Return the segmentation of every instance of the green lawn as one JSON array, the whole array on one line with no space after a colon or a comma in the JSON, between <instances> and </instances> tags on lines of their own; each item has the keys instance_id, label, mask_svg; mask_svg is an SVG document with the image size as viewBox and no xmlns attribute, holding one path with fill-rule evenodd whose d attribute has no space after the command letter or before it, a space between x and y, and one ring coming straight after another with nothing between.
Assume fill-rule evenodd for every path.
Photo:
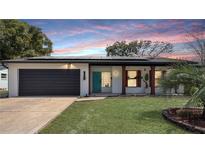
<instances>
[{"instance_id":1,"label":"green lawn","mask_svg":"<svg viewBox=\"0 0 205 154\"><path fill-rule=\"evenodd\" d=\"M96 134L101 133L121 133L125 134L136 133L154 133L158 134L171 133L190 133L186 131L163 119L161 115L161 110L170 107L178 107L183 105L189 99L185 97L113 97L102 100L92 101L76 102L69 107L59 116L45 128L39 132L42 133L92 133Z\"/></svg>"}]
</instances>

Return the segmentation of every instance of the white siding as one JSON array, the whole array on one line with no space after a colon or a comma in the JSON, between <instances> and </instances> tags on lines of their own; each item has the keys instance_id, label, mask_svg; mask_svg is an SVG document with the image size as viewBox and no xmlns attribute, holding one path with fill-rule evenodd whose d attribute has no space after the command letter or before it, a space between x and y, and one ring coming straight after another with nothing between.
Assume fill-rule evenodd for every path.
<instances>
[{"instance_id":1,"label":"white siding","mask_svg":"<svg viewBox=\"0 0 205 154\"><path fill-rule=\"evenodd\" d=\"M121 94L122 92L122 67L120 66L112 66L112 93Z\"/></svg>"},{"instance_id":2,"label":"white siding","mask_svg":"<svg viewBox=\"0 0 205 154\"><path fill-rule=\"evenodd\" d=\"M4 70L0 70L0 89L8 89L8 70L6 69L2 69ZM6 79L2 79L1 77L1 73L6 74L7 74L7 78Z\"/></svg>"},{"instance_id":3,"label":"white siding","mask_svg":"<svg viewBox=\"0 0 205 154\"><path fill-rule=\"evenodd\" d=\"M80 69L80 75L81 73L80 78L80 95L83 96L88 96L89 94L89 65L85 63L75 63L71 64L71 65L70 69ZM83 79L83 71L85 71L86 75L86 77L84 81Z\"/></svg>"},{"instance_id":4,"label":"white siding","mask_svg":"<svg viewBox=\"0 0 205 154\"><path fill-rule=\"evenodd\" d=\"M89 92L88 87L89 89L88 83L89 77L88 68L88 64L82 63L75 63L71 64L65 63L10 63L9 66L9 97L18 96L18 86L19 82L18 77L18 70L21 69L80 69L80 95L83 96L88 95ZM86 71L86 80L83 80L83 71Z\"/></svg>"}]
</instances>

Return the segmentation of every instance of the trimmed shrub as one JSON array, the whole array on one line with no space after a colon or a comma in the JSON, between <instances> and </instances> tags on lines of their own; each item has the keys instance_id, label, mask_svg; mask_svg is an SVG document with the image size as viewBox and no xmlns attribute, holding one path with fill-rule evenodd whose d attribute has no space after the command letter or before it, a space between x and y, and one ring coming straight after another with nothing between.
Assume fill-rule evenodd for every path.
<instances>
[{"instance_id":1,"label":"trimmed shrub","mask_svg":"<svg viewBox=\"0 0 205 154\"><path fill-rule=\"evenodd\" d=\"M3 98L8 97L8 91L1 91L0 89L0 98Z\"/></svg>"}]
</instances>

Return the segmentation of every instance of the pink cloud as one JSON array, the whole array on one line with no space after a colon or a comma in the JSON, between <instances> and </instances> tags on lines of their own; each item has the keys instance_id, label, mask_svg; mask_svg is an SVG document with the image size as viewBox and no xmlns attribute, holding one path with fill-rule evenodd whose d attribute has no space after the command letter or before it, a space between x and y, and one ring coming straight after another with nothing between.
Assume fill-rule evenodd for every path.
<instances>
[{"instance_id":1,"label":"pink cloud","mask_svg":"<svg viewBox=\"0 0 205 154\"><path fill-rule=\"evenodd\" d=\"M128 27L129 30L129 27L125 25L121 25L121 27L114 30L116 32L109 36L108 37L116 40L117 41L125 40L129 42L129 41L138 40L136 39L140 40L140 39L144 40L161 41L173 43L184 43L189 42L194 40L187 39L187 34L185 33L171 34L169 31L161 33L160 33L153 29L155 28L142 24L137 24L139 25L134 25L134 28L139 29L145 31L142 33L140 33L137 31L132 30L126 31ZM160 26L161 28L166 26L164 25L158 25L158 29ZM147 29L147 33L146 31ZM205 38L205 35L204 36Z\"/></svg>"},{"instance_id":2,"label":"pink cloud","mask_svg":"<svg viewBox=\"0 0 205 154\"><path fill-rule=\"evenodd\" d=\"M105 48L108 44L112 44L116 41L111 39L110 40L106 40L94 41L96 42L92 41L83 43L80 43L74 47L70 48L58 49L54 50L54 53L60 54L67 53L79 53L84 50L87 50L95 48ZM185 60L191 60L198 61L198 57L193 53L189 52L179 51L176 53L177 52L169 54L168 53L166 54L162 54L160 57L176 59Z\"/></svg>"},{"instance_id":3,"label":"pink cloud","mask_svg":"<svg viewBox=\"0 0 205 154\"><path fill-rule=\"evenodd\" d=\"M129 41L136 40L145 40L158 41L169 42L174 44L177 43L186 43L194 41L195 40L191 37L187 37L187 33L173 34L172 35L168 33L162 33L162 34L154 32L152 33L145 33L141 35L137 36L139 35L134 35L130 32L131 33L126 33L123 35L121 35L120 39L123 40ZM205 39L205 33L204 31L200 37L201 39ZM195 35L197 34L196 32Z\"/></svg>"},{"instance_id":4,"label":"pink cloud","mask_svg":"<svg viewBox=\"0 0 205 154\"><path fill-rule=\"evenodd\" d=\"M181 43L190 42L184 38L186 38L186 34L177 34L175 35L163 34L154 33L150 36L146 38L153 41L161 41L173 43Z\"/></svg>"},{"instance_id":5,"label":"pink cloud","mask_svg":"<svg viewBox=\"0 0 205 154\"><path fill-rule=\"evenodd\" d=\"M169 58L174 59L185 60L189 60L193 61L191 60L198 61L199 60L198 56L196 54L189 52L177 52L179 53L174 53L170 54L166 53L168 54L163 54L159 57Z\"/></svg>"},{"instance_id":6,"label":"pink cloud","mask_svg":"<svg viewBox=\"0 0 205 154\"><path fill-rule=\"evenodd\" d=\"M106 48L107 45L111 45L112 44L116 41L120 41L125 40L128 42L135 40L140 40L140 39L156 41L161 41L173 43L184 43L189 42L194 40L192 39L188 39L190 40L184 39L186 38L186 34L178 34L171 36L167 34L159 34L155 33L150 36L145 36L137 38L138 37L132 37L126 34L124 35L119 36L121 37L114 35L114 36L99 40L90 41L86 42L81 42L77 43L74 47L69 48L59 49L54 50L54 53L67 53L65 52L75 53L79 52L83 50L87 50L92 48ZM121 39L116 39L116 38L120 38ZM204 34L204 38L205 40L205 36Z\"/></svg>"},{"instance_id":7,"label":"pink cloud","mask_svg":"<svg viewBox=\"0 0 205 154\"><path fill-rule=\"evenodd\" d=\"M95 41L82 42L74 46L75 47L60 49L56 49L52 52L57 53L68 53L66 52L73 53L78 53L83 50L87 50L95 48L105 48L107 44L111 44L114 43L114 40L110 40L105 39L101 40Z\"/></svg>"},{"instance_id":8,"label":"pink cloud","mask_svg":"<svg viewBox=\"0 0 205 154\"><path fill-rule=\"evenodd\" d=\"M152 31L154 32L148 32L140 33L138 36L138 32L130 30L129 26L125 24L123 24L118 27L112 28L114 27L108 26L102 26L100 25L94 26L94 30L93 28L75 28L68 30L64 30L57 32L52 32L51 35L56 35L67 34L68 36L72 36L76 35L90 32L97 33L96 29L103 30L113 30L114 33L110 34L105 34L103 33L99 35L103 36L102 39L98 40L91 41L85 42L81 42L77 43L74 47L54 50L54 53L67 53L65 52L73 53L77 53L83 50L87 50L95 48L104 48L108 45L112 44L116 41L122 41L124 40L128 42L131 41L136 40L140 40L140 39L144 40L161 41L173 43L173 44L178 43L186 43L194 40L192 39L187 39L187 33L170 34L170 32L159 33ZM158 25L152 25L151 27L144 24L131 25L137 28L146 30L147 29L153 29L153 27L156 27L161 28L166 27L168 23L175 25L182 26L182 22L180 21L176 22L171 20L167 23L163 23ZM183 54L182 55L178 55L178 57L182 58L184 57L190 59L191 59L191 56L189 55L190 56ZM205 33L204 31L202 39L205 39ZM174 57L174 54L173 56L170 57ZM130 31L125 31L128 30Z\"/></svg>"},{"instance_id":9,"label":"pink cloud","mask_svg":"<svg viewBox=\"0 0 205 154\"><path fill-rule=\"evenodd\" d=\"M78 27L70 29L64 29L57 31L53 31L47 32L45 33L49 36L65 35L69 36L73 36L86 33L99 33L99 32L95 30L102 30L113 31L116 29L111 26L97 25L95 26L92 27L92 26L88 28L87 27L85 28L86 27L82 28Z\"/></svg>"},{"instance_id":10,"label":"pink cloud","mask_svg":"<svg viewBox=\"0 0 205 154\"><path fill-rule=\"evenodd\" d=\"M66 52L73 53L77 53L81 51L79 51L75 49L76 50L71 50L71 48L64 48L62 49L55 49L54 48L53 53L68 53Z\"/></svg>"},{"instance_id":11,"label":"pink cloud","mask_svg":"<svg viewBox=\"0 0 205 154\"><path fill-rule=\"evenodd\" d=\"M114 30L113 27L109 26L101 25L96 25L95 28L99 30L110 30L108 31L113 30Z\"/></svg>"},{"instance_id":12,"label":"pink cloud","mask_svg":"<svg viewBox=\"0 0 205 154\"><path fill-rule=\"evenodd\" d=\"M150 29L150 27L144 24L136 24L138 25L134 25L134 27L141 30L145 30Z\"/></svg>"},{"instance_id":13,"label":"pink cloud","mask_svg":"<svg viewBox=\"0 0 205 154\"><path fill-rule=\"evenodd\" d=\"M190 42L195 40L191 37L189 37L188 38L187 33L183 33L174 35L166 34L158 34L157 33L153 34L150 38L149 36L149 39L155 41L153 40L158 41L163 41L173 43L185 43ZM201 40L202 39L205 39L205 32L203 32L201 36L201 34L194 33L194 35L200 35Z\"/></svg>"},{"instance_id":14,"label":"pink cloud","mask_svg":"<svg viewBox=\"0 0 205 154\"><path fill-rule=\"evenodd\" d=\"M154 31L162 29L168 28L172 26L175 26L176 28L180 28L184 27L184 22L179 20L168 20L165 22L160 22L156 24L157 23L147 24L135 24L134 27L141 30L149 30Z\"/></svg>"},{"instance_id":15,"label":"pink cloud","mask_svg":"<svg viewBox=\"0 0 205 154\"><path fill-rule=\"evenodd\" d=\"M78 34L88 33L93 32L91 33L96 33L96 31L92 29L88 28L89 29L81 28L76 28L70 31L67 31L67 33L69 36L80 35Z\"/></svg>"},{"instance_id":16,"label":"pink cloud","mask_svg":"<svg viewBox=\"0 0 205 154\"><path fill-rule=\"evenodd\" d=\"M91 33L98 33L94 30L89 28L85 29L87 28L74 28L72 29L65 29L57 31L46 32L47 35L49 36L53 36L56 35L54 36L60 35L58 36L62 35L73 36L85 33L93 32Z\"/></svg>"}]
</instances>

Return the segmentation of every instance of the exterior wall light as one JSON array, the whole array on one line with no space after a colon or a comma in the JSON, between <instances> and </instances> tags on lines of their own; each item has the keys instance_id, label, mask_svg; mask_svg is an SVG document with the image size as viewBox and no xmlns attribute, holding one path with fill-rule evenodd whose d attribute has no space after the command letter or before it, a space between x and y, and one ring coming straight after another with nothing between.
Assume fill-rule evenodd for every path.
<instances>
[{"instance_id":1,"label":"exterior wall light","mask_svg":"<svg viewBox=\"0 0 205 154\"><path fill-rule=\"evenodd\" d=\"M86 80L86 71L83 71L83 80Z\"/></svg>"}]
</instances>

